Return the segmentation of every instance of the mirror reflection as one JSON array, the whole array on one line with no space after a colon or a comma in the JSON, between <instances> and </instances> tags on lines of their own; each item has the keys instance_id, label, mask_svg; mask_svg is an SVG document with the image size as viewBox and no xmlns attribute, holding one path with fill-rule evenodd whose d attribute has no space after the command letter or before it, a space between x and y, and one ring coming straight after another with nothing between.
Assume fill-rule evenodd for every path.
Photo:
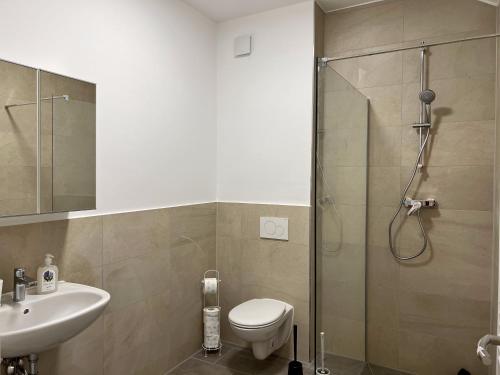
<instances>
[{"instance_id":1,"label":"mirror reflection","mask_svg":"<svg viewBox=\"0 0 500 375\"><path fill-rule=\"evenodd\" d=\"M7 216L33 214L37 212L37 138L36 115L36 69L0 60L0 187L0 216Z\"/></svg>"},{"instance_id":2,"label":"mirror reflection","mask_svg":"<svg viewBox=\"0 0 500 375\"><path fill-rule=\"evenodd\" d=\"M95 157L96 153L96 90L94 84L52 73L0 60L0 217L22 215L95 209L96 201Z\"/></svg>"},{"instance_id":3,"label":"mirror reflection","mask_svg":"<svg viewBox=\"0 0 500 375\"><path fill-rule=\"evenodd\" d=\"M95 85L87 82L47 72L41 71L40 77L42 146L41 151L41 192L40 197L41 213L95 209L95 157L96 113Z\"/></svg>"}]
</instances>

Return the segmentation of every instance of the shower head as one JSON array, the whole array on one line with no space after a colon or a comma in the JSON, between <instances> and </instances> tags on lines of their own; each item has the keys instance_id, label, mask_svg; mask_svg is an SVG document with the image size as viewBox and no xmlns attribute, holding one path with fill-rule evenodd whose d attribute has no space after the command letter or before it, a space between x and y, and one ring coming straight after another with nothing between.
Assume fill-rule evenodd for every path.
<instances>
[{"instance_id":1,"label":"shower head","mask_svg":"<svg viewBox=\"0 0 500 375\"><path fill-rule=\"evenodd\" d=\"M436 96L435 92L434 91L429 89L424 89L426 90L421 91L419 95L419 98L424 104L429 105L435 100Z\"/></svg>"}]
</instances>

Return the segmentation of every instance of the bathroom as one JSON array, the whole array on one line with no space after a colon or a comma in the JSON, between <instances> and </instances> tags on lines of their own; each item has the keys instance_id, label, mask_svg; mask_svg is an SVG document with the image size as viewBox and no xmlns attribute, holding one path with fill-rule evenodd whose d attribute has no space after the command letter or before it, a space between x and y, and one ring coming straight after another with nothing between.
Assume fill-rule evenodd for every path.
<instances>
[{"instance_id":1,"label":"bathroom","mask_svg":"<svg viewBox=\"0 0 500 375\"><path fill-rule=\"evenodd\" d=\"M1 374L147 375L182 374L482 375L499 373L498 338L500 117L499 81L500 13L498 0L133 0L46 1L0 2L0 257L0 340ZM211 323L209 331L207 306L216 307Z\"/></svg>"}]
</instances>

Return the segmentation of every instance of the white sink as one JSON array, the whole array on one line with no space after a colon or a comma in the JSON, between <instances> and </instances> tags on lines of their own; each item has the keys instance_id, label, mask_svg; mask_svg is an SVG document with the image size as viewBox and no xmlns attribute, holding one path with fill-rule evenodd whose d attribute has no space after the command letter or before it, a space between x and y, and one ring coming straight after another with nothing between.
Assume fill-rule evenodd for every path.
<instances>
[{"instance_id":1,"label":"white sink","mask_svg":"<svg viewBox=\"0 0 500 375\"><path fill-rule=\"evenodd\" d=\"M28 290L25 301L19 302L13 302L11 293L2 296L2 305L0 309L0 340L1 356L5 358L21 357L32 353L36 354L52 348L73 337L85 329L99 317L110 300L110 295L106 291L83 285L60 281L57 292L46 295L36 295L34 290Z\"/></svg>"}]
</instances>

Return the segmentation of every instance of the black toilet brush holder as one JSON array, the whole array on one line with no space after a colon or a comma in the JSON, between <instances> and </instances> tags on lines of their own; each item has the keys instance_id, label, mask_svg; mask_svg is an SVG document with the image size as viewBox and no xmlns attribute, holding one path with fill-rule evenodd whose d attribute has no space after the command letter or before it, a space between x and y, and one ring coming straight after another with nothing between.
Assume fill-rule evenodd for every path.
<instances>
[{"instance_id":1,"label":"black toilet brush holder","mask_svg":"<svg viewBox=\"0 0 500 375\"><path fill-rule=\"evenodd\" d=\"M294 360L289 362L288 371L288 375L303 375L303 367L301 362L297 361L297 340L298 338L297 325L293 325L293 341L294 347L293 345L294 353Z\"/></svg>"}]
</instances>

